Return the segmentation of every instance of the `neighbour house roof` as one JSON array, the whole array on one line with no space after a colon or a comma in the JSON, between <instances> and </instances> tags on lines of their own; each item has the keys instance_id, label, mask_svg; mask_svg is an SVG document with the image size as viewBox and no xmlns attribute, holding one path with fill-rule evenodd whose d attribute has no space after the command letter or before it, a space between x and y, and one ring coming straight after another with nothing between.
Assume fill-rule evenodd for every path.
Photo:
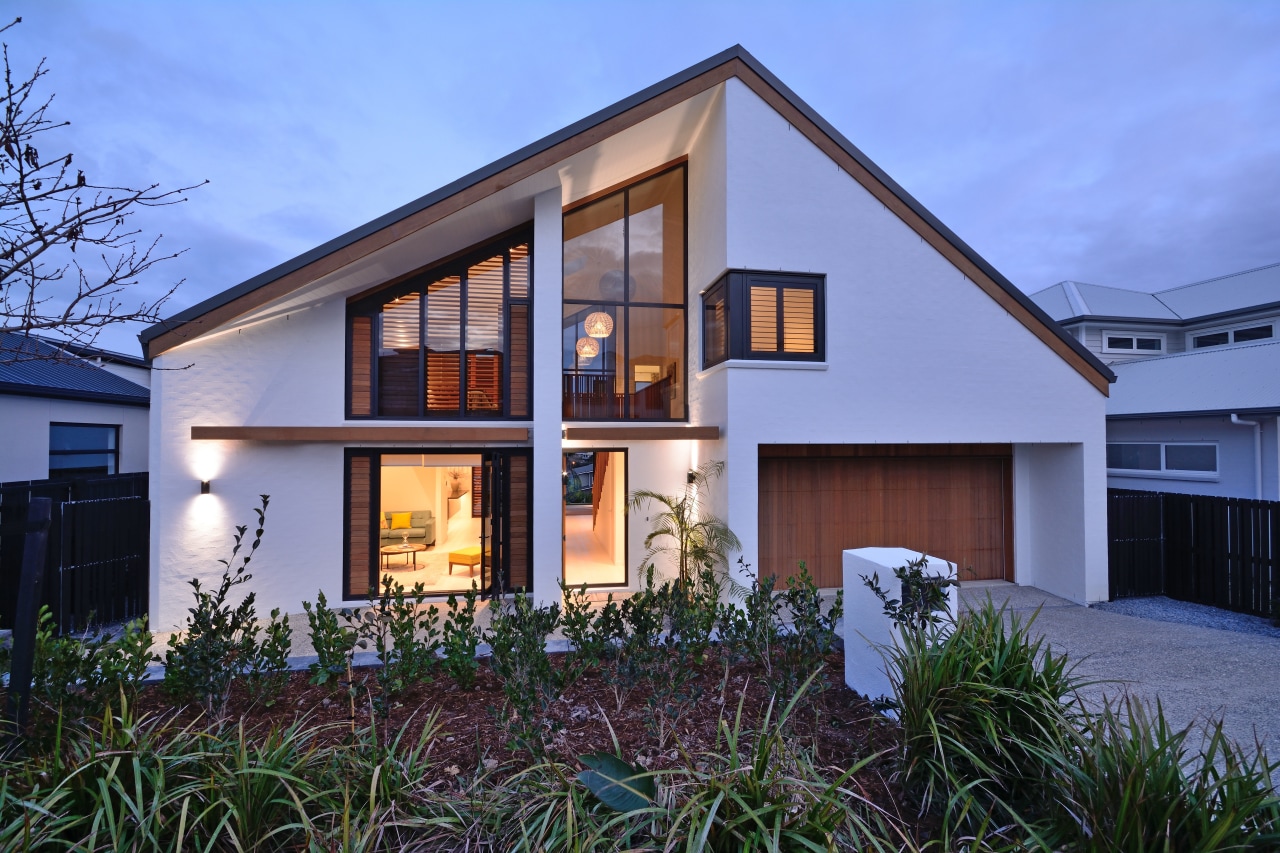
<instances>
[{"instance_id":1,"label":"neighbour house roof","mask_svg":"<svg viewBox=\"0 0 1280 853\"><path fill-rule=\"evenodd\" d=\"M258 309L390 245L610 137L735 77L769 104L938 251L1105 395L1114 374L1090 351L1054 323L1048 315L960 239L742 47L734 46L383 216L154 325L139 336L148 359Z\"/></svg>"},{"instance_id":2,"label":"neighbour house roof","mask_svg":"<svg viewBox=\"0 0 1280 853\"><path fill-rule=\"evenodd\" d=\"M0 332L0 394L54 398L148 406L150 401L149 390L72 354L54 342L10 332ZM96 349L94 355L106 357L120 355ZM127 363L137 361L128 356L118 356Z\"/></svg>"},{"instance_id":3,"label":"neighbour house roof","mask_svg":"<svg viewBox=\"0 0 1280 853\"><path fill-rule=\"evenodd\" d=\"M1032 299L1057 321L1064 322L1088 318L1163 321L1181 325L1256 308L1280 305L1280 263L1150 293L1069 281L1061 282L1031 295Z\"/></svg>"},{"instance_id":4,"label":"neighbour house roof","mask_svg":"<svg viewBox=\"0 0 1280 853\"><path fill-rule=\"evenodd\" d=\"M1131 361L1112 366L1119 379L1107 404L1107 418L1184 414L1215 414L1280 411L1280 340L1265 343L1197 350L1180 354Z\"/></svg>"}]
</instances>

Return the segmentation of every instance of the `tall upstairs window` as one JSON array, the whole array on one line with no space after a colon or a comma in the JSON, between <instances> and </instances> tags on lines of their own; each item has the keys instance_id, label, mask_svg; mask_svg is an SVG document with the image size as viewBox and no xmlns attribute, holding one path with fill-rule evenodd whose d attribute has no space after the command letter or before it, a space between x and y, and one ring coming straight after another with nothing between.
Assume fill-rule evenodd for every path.
<instances>
[{"instance_id":1,"label":"tall upstairs window","mask_svg":"<svg viewBox=\"0 0 1280 853\"><path fill-rule=\"evenodd\" d=\"M564 218L564 288L562 335L563 417L567 420L682 420L686 418L686 300L686 169L683 164L567 211Z\"/></svg>"},{"instance_id":2,"label":"tall upstairs window","mask_svg":"<svg viewBox=\"0 0 1280 853\"><path fill-rule=\"evenodd\" d=\"M348 304L348 416L354 418L436 419L463 418L527 418L531 416L531 236L526 232L505 239Z\"/></svg>"}]
</instances>

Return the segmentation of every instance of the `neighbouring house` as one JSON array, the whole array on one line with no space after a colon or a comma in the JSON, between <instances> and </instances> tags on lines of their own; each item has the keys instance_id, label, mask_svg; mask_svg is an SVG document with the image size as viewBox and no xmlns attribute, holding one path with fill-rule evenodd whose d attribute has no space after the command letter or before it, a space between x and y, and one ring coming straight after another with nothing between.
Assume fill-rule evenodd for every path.
<instances>
[{"instance_id":1,"label":"neighbouring house","mask_svg":"<svg viewBox=\"0 0 1280 853\"><path fill-rule=\"evenodd\" d=\"M626 494L638 488L677 494L693 467L723 459L707 508L730 523L753 570L790 575L802 560L824 587L841 584L841 550L868 545L905 546L956 561L964 578L1008 578L1085 603L1108 596L1103 411L1112 373L744 50L736 46L147 330L141 339L155 366L192 368L155 373L152 435L153 625L162 630L178 624L189 605L191 576L215 577L233 524L248 522L259 492L271 495L264 546L253 564L260 606L293 610L322 589L330 601L359 602L383 570L438 594L479 585L530 588L539 601L559 601L559 582L625 589L637 583L649 513L626 511Z\"/></svg>"},{"instance_id":2,"label":"neighbouring house","mask_svg":"<svg viewBox=\"0 0 1280 853\"><path fill-rule=\"evenodd\" d=\"M142 359L95 348L71 345L39 337L0 331L0 469L0 483L147 471L149 446L149 365Z\"/></svg>"},{"instance_id":3,"label":"neighbouring house","mask_svg":"<svg viewBox=\"0 0 1280 853\"><path fill-rule=\"evenodd\" d=\"M1111 487L1280 501L1280 263L1151 293L1066 281L1031 295L1034 300L1093 353L1109 364L1119 378L1106 405L1108 482Z\"/></svg>"}]
</instances>

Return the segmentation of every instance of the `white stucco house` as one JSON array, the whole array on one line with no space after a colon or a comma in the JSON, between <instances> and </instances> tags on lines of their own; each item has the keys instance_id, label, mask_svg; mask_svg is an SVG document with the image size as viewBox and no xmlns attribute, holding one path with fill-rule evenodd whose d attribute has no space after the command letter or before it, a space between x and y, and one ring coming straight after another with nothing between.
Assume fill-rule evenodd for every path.
<instances>
[{"instance_id":1,"label":"white stucco house","mask_svg":"<svg viewBox=\"0 0 1280 853\"><path fill-rule=\"evenodd\" d=\"M624 512L626 493L640 487L678 493L692 468L719 459L728 467L713 485L709 508L730 522L753 569L787 575L803 560L824 586L840 584L842 549L879 544L925 550L960 564L963 577L1009 578L1085 603L1107 597L1104 409L1112 373L743 49L734 47L153 327L142 336L146 354L157 367L192 364L188 371L157 371L152 388L152 625L162 631L179 623L190 600L189 577L217 575L233 524L249 522L258 493L272 495L254 582L262 606L293 610L322 589L330 601L360 601L382 570L441 593L479 583L531 588L539 600L558 600L560 580L624 589L635 584L648 518Z\"/></svg>"},{"instance_id":2,"label":"white stucco house","mask_svg":"<svg viewBox=\"0 0 1280 853\"><path fill-rule=\"evenodd\" d=\"M1032 295L1033 299L1119 376L1107 405L1108 479L1110 487L1280 501L1280 263L1150 293L1065 281Z\"/></svg>"},{"instance_id":3,"label":"white stucco house","mask_svg":"<svg viewBox=\"0 0 1280 853\"><path fill-rule=\"evenodd\" d=\"M149 368L142 359L100 349L77 346L33 336L0 332L0 458L0 483L66 477L104 475L147 471L149 449Z\"/></svg>"}]
</instances>

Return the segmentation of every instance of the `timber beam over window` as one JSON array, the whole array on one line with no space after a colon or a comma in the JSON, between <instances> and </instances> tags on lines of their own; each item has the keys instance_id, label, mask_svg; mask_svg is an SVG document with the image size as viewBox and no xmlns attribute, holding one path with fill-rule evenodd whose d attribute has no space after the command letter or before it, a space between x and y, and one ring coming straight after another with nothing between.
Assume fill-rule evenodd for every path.
<instances>
[{"instance_id":1,"label":"timber beam over window","mask_svg":"<svg viewBox=\"0 0 1280 853\"><path fill-rule=\"evenodd\" d=\"M392 427L356 426L326 427L286 426L191 426L191 440L219 440L273 442L360 442L383 441L410 442L528 442L530 430L526 427Z\"/></svg>"},{"instance_id":2,"label":"timber beam over window","mask_svg":"<svg viewBox=\"0 0 1280 853\"><path fill-rule=\"evenodd\" d=\"M681 426L667 427L626 426L576 427L570 426L564 429L564 439L569 440L595 440L618 441L643 440L719 440L721 429L717 426L686 427Z\"/></svg>"}]
</instances>

